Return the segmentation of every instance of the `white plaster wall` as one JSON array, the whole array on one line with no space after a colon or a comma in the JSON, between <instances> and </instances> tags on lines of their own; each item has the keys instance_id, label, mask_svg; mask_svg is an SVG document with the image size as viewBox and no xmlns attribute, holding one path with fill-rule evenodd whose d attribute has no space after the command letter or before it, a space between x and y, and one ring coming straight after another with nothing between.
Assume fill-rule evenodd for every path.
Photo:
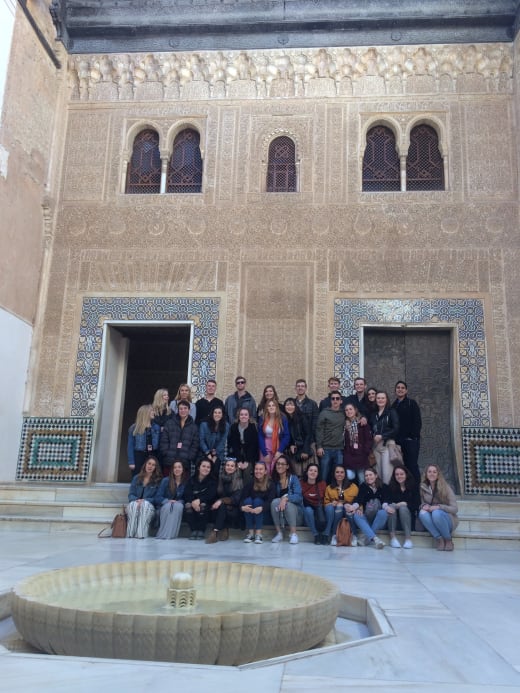
<instances>
[{"instance_id":1,"label":"white plaster wall","mask_svg":"<svg viewBox=\"0 0 520 693\"><path fill-rule=\"evenodd\" d=\"M15 8L15 0L0 0L0 114L2 110L4 91L12 37L14 24Z\"/></svg>"},{"instance_id":2,"label":"white plaster wall","mask_svg":"<svg viewBox=\"0 0 520 693\"><path fill-rule=\"evenodd\" d=\"M0 440L2 444L0 452L0 482L14 481L16 474L16 469L19 449L22 424L22 416L30 348L32 337L32 329L30 325L4 310L0 309L0 382L2 386L0 390Z\"/></svg>"}]
</instances>

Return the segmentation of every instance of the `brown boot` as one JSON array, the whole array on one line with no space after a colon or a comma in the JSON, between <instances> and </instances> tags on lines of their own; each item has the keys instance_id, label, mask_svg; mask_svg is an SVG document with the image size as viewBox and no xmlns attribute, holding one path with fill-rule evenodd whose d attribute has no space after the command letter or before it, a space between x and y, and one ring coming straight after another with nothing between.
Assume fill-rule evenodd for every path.
<instances>
[{"instance_id":1,"label":"brown boot","mask_svg":"<svg viewBox=\"0 0 520 693\"><path fill-rule=\"evenodd\" d=\"M440 537L436 539L437 545L436 547L438 551L444 551L445 549L445 542L444 538Z\"/></svg>"},{"instance_id":2,"label":"brown boot","mask_svg":"<svg viewBox=\"0 0 520 693\"><path fill-rule=\"evenodd\" d=\"M445 551L453 551L454 549L454 545L452 540L450 539L445 541Z\"/></svg>"},{"instance_id":3,"label":"brown boot","mask_svg":"<svg viewBox=\"0 0 520 693\"><path fill-rule=\"evenodd\" d=\"M221 541L225 541L229 539L229 529L226 527L218 532L218 540Z\"/></svg>"},{"instance_id":4,"label":"brown boot","mask_svg":"<svg viewBox=\"0 0 520 693\"><path fill-rule=\"evenodd\" d=\"M208 536L205 543L212 544L212 543L216 543L218 540L218 532L217 530L213 530Z\"/></svg>"}]
</instances>

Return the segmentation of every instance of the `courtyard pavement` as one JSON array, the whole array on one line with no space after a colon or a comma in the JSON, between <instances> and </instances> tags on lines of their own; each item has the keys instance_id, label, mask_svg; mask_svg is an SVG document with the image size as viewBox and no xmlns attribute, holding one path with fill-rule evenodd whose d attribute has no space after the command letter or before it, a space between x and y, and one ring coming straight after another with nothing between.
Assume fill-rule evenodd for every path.
<instances>
[{"instance_id":1,"label":"courtyard pavement","mask_svg":"<svg viewBox=\"0 0 520 693\"><path fill-rule=\"evenodd\" d=\"M75 532L38 533L2 530L0 534L0 593L11 588L20 579L46 570L90 563L178 558L241 561L301 570L326 577L347 593L376 600L392 626L395 636L343 650L242 670L234 668L44 656L10 652L0 646L0 691L34 692L53 691L109 693L164 689L205 693L212 691L262 693L329 690L375 692L414 691L443 693L520 692L520 542L515 550L467 549L456 548L452 554L427 548L395 549L317 547L310 543L248 545L235 539L211 545L182 539L170 541L101 539ZM9 619L0 623L0 640L12 626Z\"/></svg>"}]
</instances>

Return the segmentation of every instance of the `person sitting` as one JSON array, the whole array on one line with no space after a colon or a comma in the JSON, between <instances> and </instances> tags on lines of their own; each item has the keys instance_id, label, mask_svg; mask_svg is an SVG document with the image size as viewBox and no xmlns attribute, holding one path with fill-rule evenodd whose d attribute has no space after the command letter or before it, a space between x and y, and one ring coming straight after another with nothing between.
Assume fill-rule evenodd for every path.
<instances>
[{"instance_id":1,"label":"person sitting","mask_svg":"<svg viewBox=\"0 0 520 693\"><path fill-rule=\"evenodd\" d=\"M182 520L184 505L184 492L185 486L188 476L180 460L175 460L172 465L169 476L164 478L161 483L157 494L156 503L159 509L160 517L159 529L156 536L157 539L173 539L178 536Z\"/></svg>"},{"instance_id":2,"label":"person sitting","mask_svg":"<svg viewBox=\"0 0 520 693\"><path fill-rule=\"evenodd\" d=\"M216 486L216 482L211 475L212 466L210 460L204 458L198 462L194 475L187 482L184 494L185 502L185 516L191 531L190 539L195 540L204 538L206 527L209 520L211 505L215 499L217 491Z\"/></svg>"},{"instance_id":3,"label":"person sitting","mask_svg":"<svg viewBox=\"0 0 520 693\"><path fill-rule=\"evenodd\" d=\"M387 504L383 504L383 508L387 511L388 517L388 527L390 535L390 546L394 548L399 548L402 546L396 536L397 524L399 523L404 533L405 539L402 547L410 550L413 546L411 535L414 519L417 513L419 505L419 495L414 478L408 469L400 464L394 467L389 485L388 494L388 500Z\"/></svg>"},{"instance_id":4,"label":"person sitting","mask_svg":"<svg viewBox=\"0 0 520 693\"><path fill-rule=\"evenodd\" d=\"M438 551L453 551L454 547L451 535L458 525L458 519L457 515L458 509L454 491L445 479L439 466L435 464L431 464L426 467L420 489L421 502L419 514L419 518L426 529L436 540Z\"/></svg>"},{"instance_id":5,"label":"person sitting","mask_svg":"<svg viewBox=\"0 0 520 693\"><path fill-rule=\"evenodd\" d=\"M241 407L238 412L237 420L230 427L228 435L227 449L228 457L236 459L238 468L242 478L244 486L252 480L254 465L259 458L258 431L255 423L251 418L249 410L245 407Z\"/></svg>"},{"instance_id":6,"label":"person sitting","mask_svg":"<svg viewBox=\"0 0 520 693\"><path fill-rule=\"evenodd\" d=\"M290 531L290 544L298 544L298 537L296 531L296 526L303 523L303 499L301 487L298 477L294 473L289 460L285 455L280 455L276 461L272 477L275 489L275 496L271 503L271 514L275 525L276 533L272 540L273 544L283 541L283 526L288 523Z\"/></svg>"},{"instance_id":7,"label":"person sitting","mask_svg":"<svg viewBox=\"0 0 520 693\"><path fill-rule=\"evenodd\" d=\"M388 487L382 482L374 468L365 469L365 481L360 485L358 495L356 500L357 508L354 514L354 521L357 527L362 531L365 536L365 545L374 544L376 549L384 549L385 543L377 536L376 532L384 528L387 522L388 515L383 506L388 500Z\"/></svg>"},{"instance_id":8,"label":"person sitting","mask_svg":"<svg viewBox=\"0 0 520 693\"><path fill-rule=\"evenodd\" d=\"M355 527L352 520L353 514L359 506L354 502L358 494L358 486L351 480L347 478L345 470L342 465L336 465L333 470L333 479L330 484L326 487L324 500L327 525L325 530L327 541L333 546L337 545L336 531L341 518L346 517L351 525L352 534L351 539L351 546L357 546L357 540L354 531Z\"/></svg>"},{"instance_id":9,"label":"person sitting","mask_svg":"<svg viewBox=\"0 0 520 693\"><path fill-rule=\"evenodd\" d=\"M244 542L249 543L261 544L263 540L262 534L264 518L266 512L269 508L274 496L275 490L274 485L268 474L266 466L264 462L260 461L254 465L254 478L247 484L243 488L240 500L240 508L243 513L247 532Z\"/></svg>"},{"instance_id":10,"label":"person sitting","mask_svg":"<svg viewBox=\"0 0 520 693\"><path fill-rule=\"evenodd\" d=\"M323 518L326 518L324 507L324 501L326 486L325 481L318 481L319 473L319 467L317 463L311 462L308 467L301 482L304 509L303 509L305 522L313 534L314 540L314 544L327 544L327 524L321 525Z\"/></svg>"},{"instance_id":11,"label":"person sitting","mask_svg":"<svg viewBox=\"0 0 520 693\"><path fill-rule=\"evenodd\" d=\"M159 462L154 456L147 456L140 471L132 480L128 496L129 503L126 507L127 517L127 538L144 538L150 535L150 528L156 513L156 499L162 478Z\"/></svg>"},{"instance_id":12,"label":"person sitting","mask_svg":"<svg viewBox=\"0 0 520 693\"><path fill-rule=\"evenodd\" d=\"M213 530L206 539L206 543L214 543L219 540L224 541L229 538L229 528L237 523L240 511L239 504L243 486L241 475L238 470L236 461L228 458L225 462L217 484L217 498L211 506L214 516L214 526Z\"/></svg>"}]
</instances>

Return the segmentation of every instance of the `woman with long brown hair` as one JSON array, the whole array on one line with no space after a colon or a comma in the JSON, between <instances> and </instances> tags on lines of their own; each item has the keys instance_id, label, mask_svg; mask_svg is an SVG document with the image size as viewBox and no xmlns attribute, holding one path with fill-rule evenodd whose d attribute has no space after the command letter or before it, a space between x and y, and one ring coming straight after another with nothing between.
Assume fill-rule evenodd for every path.
<instances>
[{"instance_id":1,"label":"woman with long brown hair","mask_svg":"<svg viewBox=\"0 0 520 693\"><path fill-rule=\"evenodd\" d=\"M301 486L298 478L294 472L288 458L284 455L280 455L276 460L272 477L275 489L275 496L271 503L271 514L275 525L276 533L272 540L273 544L283 541L283 529L285 524L289 524L290 535L289 544L298 544L298 537L296 531L297 525L301 525L303 520L303 499Z\"/></svg>"},{"instance_id":2,"label":"woman with long brown hair","mask_svg":"<svg viewBox=\"0 0 520 693\"><path fill-rule=\"evenodd\" d=\"M125 509L128 515L127 530L127 538L144 538L149 535L150 527L156 512L156 499L162 477L158 460L153 456L147 456L140 471L132 480L128 497L129 502Z\"/></svg>"},{"instance_id":3,"label":"woman with long brown hair","mask_svg":"<svg viewBox=\"0 0 520 693\"><path fill-rule=\"evenodd\" d=\"M171 468L169 476L164 478L160 485L156 500L156 504L160 510L160 523L158 532L156 536L157 539L173 539L178 536L182 520L184 505L184 490L188 475L180 460L175 460Z\"/></svg>"},{"instance_id":4,"label":"woman with long brown hair","mask_svg":"<svg viewBox=\"0 0 520 693\"><path fill-rule=\"evenodd\" d=\"M266 405L265 416L259 419L258 434L260 451L269 473L271 475L276 462L283 453L290 441L290 432L288 422L286 416L281 413L278 403L271 399Z\"/></svg>"},{"instance_id":5,"label":"woman with long brown hair","mask_svg":"<svg viewBox=\"0 0 520 693\"><path fill-rule=\"evenodd\" d=\"M457 512L458 508L454 491L446 481L439 466L435 464L431 464L426 467L420 487L421 502L419 517L423 525L437 541L437 551L453 551L454 547L452 539L452 534L458 524Z\"/></svg>"}]
</instances>

